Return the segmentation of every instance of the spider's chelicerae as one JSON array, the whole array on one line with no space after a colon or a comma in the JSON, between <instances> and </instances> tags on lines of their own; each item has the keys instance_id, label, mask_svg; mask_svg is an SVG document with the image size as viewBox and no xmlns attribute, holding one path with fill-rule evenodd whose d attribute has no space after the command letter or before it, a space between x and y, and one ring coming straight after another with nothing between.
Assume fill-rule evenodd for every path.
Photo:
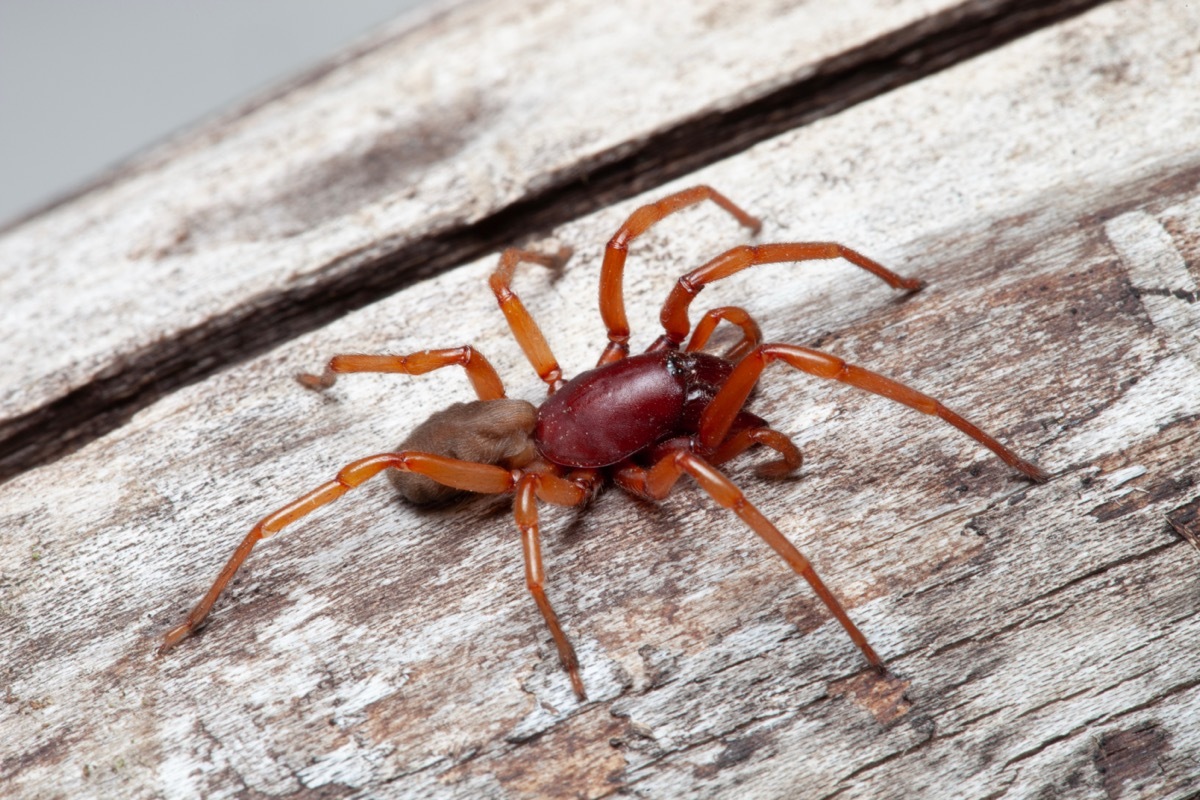
<instances>
[{"instance_id":1,"label":"spider's chelicerae","mask_svg":"<svg viewBox=\"0 0 1200 800\"><path fill-rule=\"evenodd\" d=\"M181 624L165 634L160 654L195 632L256 543L386 470L403 497L415 503L440 502L459 492L513 494L515 519L522 535L527 585L551 633L576 695L586 698L576 655L547 597L539 539L538 502L570 506L583 505L608 480L638 497L661 501L685 472L718 503L734 512L808 582L873 666L883 671L883 663L809 562L716 466L759 444L778 452L779 458L760 467L760 473L779 477L799 468L802 454L787 436L744 408L765 366L777 360L818 377L841 381L942 419L976 440L1028 478L1043 482L1048 475L940 402L895 381L816 350L789 344L762 343L759 328L744 309L728 305L707 311L689 338L689 306L704 286L758 264L841 258L874 274L896 289L918 291L922 282L900 276L846 246L822 241L735 247L679 279L660 313L665 333L642 355L628 356L629 329L623 301L623 270L630 242L666 216L705 199L714 202L756 233L761 223L710 187L696 186L637 209L607 244L600 281L600 311L610 339L595 368L566 381L541 331L510 287L516 265L525 262L559 266L570 252L550 256L516 249L505 250L489 283L518 342L550 394L540 406L507 397L495 369L471 346L404 355L337 355L322 375L298 375L304 385L317 390L332 386L338 374L357 372L424 373L452 365L464 367L479 398L436 413L415 429L399 450L358 460L341 469L337 477L259 521L240 544L207 593ZM721 356L700 352L721 320L741 328L741 340Z\"/></svg>"}]
</instances>

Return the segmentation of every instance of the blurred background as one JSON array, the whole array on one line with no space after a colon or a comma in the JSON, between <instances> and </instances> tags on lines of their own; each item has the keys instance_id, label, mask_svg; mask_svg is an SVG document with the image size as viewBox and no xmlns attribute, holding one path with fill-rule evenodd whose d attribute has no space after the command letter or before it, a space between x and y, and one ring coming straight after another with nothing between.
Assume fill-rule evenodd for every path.
<instances>
[{"instance_id":1,"label":"blurred background","mask_svg":"<svg viewBox=\"0 0 1200 800\"><path fill-rule=\"evenodd\" d=\"M77 0L0 0L0 226L74 189L116 163L192 123L315 64L387 20L423 5L433 5L425 0Z\"/></svg>"}]
</instances>

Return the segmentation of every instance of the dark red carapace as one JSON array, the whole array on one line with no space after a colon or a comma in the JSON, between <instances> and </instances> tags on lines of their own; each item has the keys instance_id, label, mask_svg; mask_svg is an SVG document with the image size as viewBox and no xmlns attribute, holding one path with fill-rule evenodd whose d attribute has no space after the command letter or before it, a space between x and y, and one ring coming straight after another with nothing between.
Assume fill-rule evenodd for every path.
<instances>
[{"instance_id":1,"label":"dark red carapace","mask_svg":"<svg viewBox=\"0 0 1200 800\"><path fill-rule=\"evenodd\" d=\"M514 494L514 516L522 535L527 586L547 623L575 693L585 699L578 659L546 595L538 522L538 502L577 507L588 501L606 481L647 500L662 500L684 473L764 539L814 590L874 668L885 669L882 661L807 560L716 466L760 444L778 453L778 458L759 467L759 474L781 477L801 467L801 453L789 438L744 408L765 367L776 360L814 376L844 382L945 420L979 442L1029 479L1045 481L1045 473L936 400L892 380L819 351L790 344L763 343L759 327L743 308L728 306L708 310L691 332L689 306L705 285L759 264L841 258L879 277L895 289L917 291L921 282L904 278L855 251L836 243L804 242L735 247L679 279L661 311L664 334L642 355L628 356L629 329L623 298L623 272L629 243L667 215L709 199L756 233L761 223L710 187L699 185L637 209L607 244L600 278L600 310L609 338L596 368L566 381L539 327L510 288L516 266L526 261L559 268L571 253L565 250L551 256L517 249L505 250L489 283L518 342L550 393L540 406L507 397L492 365L470 346L404 355L335 355L322 375L298 375L303 386L320 391L333 386L338 374L358 372L426 373L446 366L464 367L479 400L451 405L420 424L397 451L368 457L345 466L337 477L259 521L241 543L205 595L180 625L166 634L158 652L166 652L196 630L257 542L385 471L405 498L416 503L440 502L460 492ZM719 356L701 351L721 321L740 327L741 340Z\"/></svg>"},{"instance_id":2,"label":"dark red carapace","mask_svg":"<svg viewBox=\"0 0 1200 800\"><path fill-rule=\"evenodd\" d=\"M546 400L538 410L534 442L539 453L549 461L564 467L594 468L609 467L652 447L665 437L694 436L698 431L700 415L732 372L732 363L714 355L663 350L631 357L579 375ZM621 424L614 424L614 409L622 414Z\"/></svg>"}]
</instances>

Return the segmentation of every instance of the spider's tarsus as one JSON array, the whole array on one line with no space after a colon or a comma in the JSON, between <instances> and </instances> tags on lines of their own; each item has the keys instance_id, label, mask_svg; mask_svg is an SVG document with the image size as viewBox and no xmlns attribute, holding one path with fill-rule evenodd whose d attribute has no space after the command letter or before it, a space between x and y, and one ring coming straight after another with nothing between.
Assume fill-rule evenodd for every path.
<instances>
[{"instance_id":1,"label":"spider's tarsus","mask_svg":"<svg viewBox=\"0 0 1200 800\"><path fill-rule=\"evenodd\" d=\"M560 653L559 663L567 673L574 692L577 698L581 702L586 702L587 696L579 671L579 666L577 657L572 649L567 653Z\"/></svg>"},{"instance_id":2,"label":"spider's tarsus","mask_svg":"<svg viewBox=\"0 0 1200 800\"><path fill-rule=\"evenodd\" d=\"M1048 482L1052 475L1031 462L1023 460L1019 460L1015 463L1010 462L1013 467L1019 471L1022 475L1039 484Z\"/></svg>"},{"instance_id":3,"label":"spider's tarsus","mask_svg":"<svg viewBox=\"0 0 1200 800\"><path fill-rule=\"evenodd\" d=\"M1039 484L1048 482L1052 476L1051 474L1032 464L1028 464L1029 470L1022 470L1030 479Z\"/></svg>"},{"instance_id":4,"label":"spider's tarsus","mask_svg":"<svg viewBox=\"0 0 1200 800\"><path fill-rule=\"evenodd\" d=\"M555 261L554 268L562 268L570 259L574 253L574 249L568 245L560 245L558 252L554 256Z\"/></svg>"},{"instance_id":5,"label":"spider's tarsus","mask_svg":"<svg viewBox=\"0 0 1200 800\"><path fill-rule=\"evenodd\" d=\"M296 373L295 378L299 384L308 389L319 392L332 387L336 381L336 374L328 370L321 375L309 373Z\"/></svg>"},{"instance_id":6,"label":"spider's tarsus","mask_svg":"<svg viewBox=\"0 0 1200 800\"><path fill-rule=\"evenodd\" d=\"M789 477L793 477L794 473L798 472L803 462L793 467L789 466L786 460L774 460L769 462L763 463L755 467L755 473L760 477L768 479L780 479Z\"/></svg>"},{"instance_id":7,"label":"spider's tarsus","mask_svg":"<svg viewBox=\"0 0 1200 800\"><path fill-rule=\"evenodd\" d=\"M156 658L161 658L169 651L189 635L192 631L188 624L184 623L166 633L162 638L162 642L156 650L155 655Z\"/></svg>"}]
</instances>

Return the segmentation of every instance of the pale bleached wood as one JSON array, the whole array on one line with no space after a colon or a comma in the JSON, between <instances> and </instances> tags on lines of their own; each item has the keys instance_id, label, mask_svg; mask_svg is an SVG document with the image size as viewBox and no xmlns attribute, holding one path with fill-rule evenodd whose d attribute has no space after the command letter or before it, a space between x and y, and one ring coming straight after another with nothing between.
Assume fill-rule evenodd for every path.
<instances>
[{"instance_id":1,"label":"pale bleached wood","mask_svg":"<svg viewBox=\"0 0 1200 800\"><path fill-rule=\"evenodd\" d=\"M340 350L392 351L477 343L521 396L537 397L539 384L511 342L484 282L491 258L430 281L154 405L121 431L0 489L3 591L0 779L14 796L157 796L598 797L623 791L646 797L1185 797L1195 792L1200 746L1198 561L1164 518L1194 502L1200 389L1195 264L1200 252L1199 164L1188 142L1197 128L1197 10L1145 0L1117 3L707 169L693 178L715 184L768 220L762 239L842 238L931 285L907 302L843 265L767 267L706 291L704 303L744 302L774 339L814 343L941 397L1058 473L1049 486L1031 487L949 428L867 396L772 370L754 407L798 439L809 459L798 481L762 483L745 464L732 473L820 568L893 668L907 695L890 699L802 584L732 519L688 486L657 511L611 492L584 516L554 510L545 515L549 590L580 650L592 703L576 705L522 581L518 543L505 501L477 500L447 511L417 512L397 504L382 481L261 547L203 635L156 662L153 640L188 608L253 520L354 457L392 446L429 408L469 394L462 376L346 378L324 399L301 390L288 377ZM594 310L599 248L633 204L627 202L556 231L580 253L560 276L523 271L516 284L568 370L589 366L603 336ZM733 223L710 210L694 211L646 237L630 259L628 294L638 342L650 341L656 307L679 273L741 239Z\"/></svg>"},{"instance_id":2,"label":"pale bleached wood","mask_svg":"<svg viewBox=\"0 0 1200 800\"><path fill-rule=\"evenodd\" d=\"M254 325L254 311L317 284L330 283L420 238L466 225L538 193L588 163L611 161L648 136L702 113L732 107L815 72L867 42L940 14L950 20L957 0L853 0L823 9L781 6L771 0L739 3L736 10L718 1L669 3L488 0L451 9L415 28L402 25L312 79L239 116L226 117L135 165L127 174L0 236L0 337L5 355L0 366L0 443L25 428L29 415L90 386L123 375L121 384L102 390L117 399L143 390L155 371L193 373L187 345L222 318L234 316ZM228 360L247 347L225 331L206 359ZM174 351L158 351L178 337Z\"/></svg>"}]
</instances>

